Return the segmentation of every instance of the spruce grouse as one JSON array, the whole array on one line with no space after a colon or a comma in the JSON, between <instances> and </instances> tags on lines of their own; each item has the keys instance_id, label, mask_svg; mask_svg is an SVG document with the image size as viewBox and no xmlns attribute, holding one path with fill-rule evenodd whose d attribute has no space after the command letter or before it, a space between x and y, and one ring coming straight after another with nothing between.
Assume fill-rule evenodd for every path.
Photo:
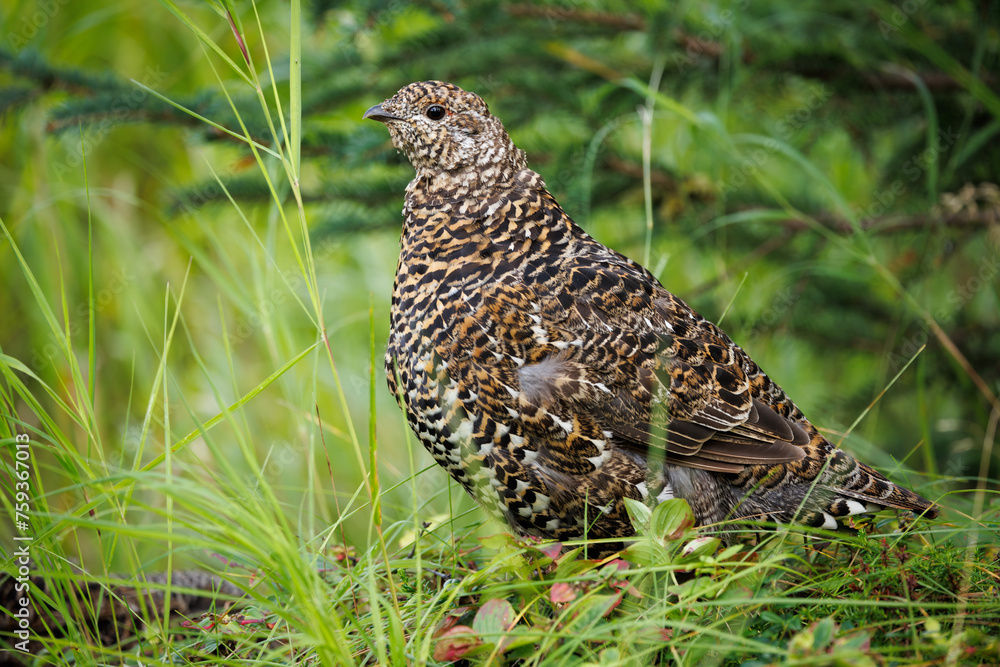
<instances>
[{"instance_id":1,"label":"spruce grouse","mask_svg":"<svg viewBox=\"0 0 1000 667\"><path fill-rule=\"evenodd\" d=\"M367 110L363 117L385 123L393 142L417 170L406 190L401 248L391 305L391 329L385 360L389 387L429 453L485 508L519 533L555 539L628 537L634 534L623 500L628 497L651 504L676 496L688 500L699 526L731 519L766 519L835 528L838 518L890 508L936 516L931 503L859 462L824 438L786 395L726 334L665 289L647 269L589 237L561 208L480 97L443 81L411 83L386 101Z\"/></svg>"}]
</instances>

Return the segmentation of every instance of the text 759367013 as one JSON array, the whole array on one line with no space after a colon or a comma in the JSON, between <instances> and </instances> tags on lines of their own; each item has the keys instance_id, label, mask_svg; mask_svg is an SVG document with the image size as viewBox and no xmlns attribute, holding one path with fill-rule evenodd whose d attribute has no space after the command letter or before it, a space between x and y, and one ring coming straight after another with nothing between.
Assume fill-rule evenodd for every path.
<instances>
[{"instance_id":1,"label":"text 759367013","mask_svg":"<svg viewBox=\"0 0 1000 667\"><path fill-rule=\"evenodd\" d=\"M30 505L30 486L29 482L31 470L30 439L27 434L18 434L15 438L16 444L13 475L15 479L14 519L18 534L14 535L14 540L22 543L13 551L17 567L15 591L19 595L16 600L16 609L13 613L17 620L17 629L13 632L19 641L15 643L15 649L28 653L30 633L29 628L31 612L30 605L30 543L33 539L28 532L30 525L29 519Z\"/></svg>"}]
</instances>

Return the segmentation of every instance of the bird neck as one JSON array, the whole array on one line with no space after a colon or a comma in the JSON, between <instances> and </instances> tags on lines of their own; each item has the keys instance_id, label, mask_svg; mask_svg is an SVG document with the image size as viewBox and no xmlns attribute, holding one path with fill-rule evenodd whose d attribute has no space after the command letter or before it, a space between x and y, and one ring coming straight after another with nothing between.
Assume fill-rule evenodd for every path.
<instances>
[{"instance_id":1,"label":"bird neck","mask_svg":"<svg viewBox=\"0 0 1000 667\"><path fill-rule=\"evenodd\" d=\"M407 189L407 198L424 198L428 200L447 200L455 202L468 201L481 201L506 190L510 190L517 186L513 179L518 173L511 168L499 168L494 171L486 173L474 167L468 169L449 171L418 170L416 178L412 181Z\"/></svg>"},{"instance_id":2,"label":"bird neck","mask_svg":"<svg viewBox=\"0 0 1000 667\"><path fill-rule=\"evenodd\" d=\"M562 255L578 252L577 244L588 236L572 223L548 191L540 174L524 168L506 182L487 188L474 189L461 196L455 189L435 191L418 176L408 187L404 213L405 219L401 242L402 255L410 259L422 256L447 261L457 261L449 253L458 247L475 248L480 255L509 254L528 255L556 253Z\"/></svg>"},{"instance_id":3,"label":"bird neck","mask_svg":"<svg viewBox=\"0 0 1000 667\"><path fill-rule=\"evenodd\" d=\"M518 186L517 177L527 170L527 160L525 152L515 146L507 134L499 126L485 133L483 138L459 160L444 160L440 157L430 162L423 160L412 161L417 171L417 176L408 189L407 195L422 195L432 199L446 199L455 201L470 200L482 200L506 189L512 189ZM442 164L448 164L451 168L442 168ZM453 142L445 146L457 145Z\"/></svg>"},{"instance_id":4,"label":"bird neck","mask_svg":"<svg viewBox=\"0 0 1000 667\"><path fill-rule=\"evenodd\" d=\"M420 170L407 187L404 214L407 219L434 218L436 213L447 213L448 219L476 220L481 225L489 226L493 216L500 214L512 219L520 216L511 216L510 206L504 204L519 202L533 202L537 208L545 200L558 207L548 192L540 175L533 171L524 168L516 172L504 173L501 178L484 179L474 169L470 172L443 172L431 173Z\"/></svg>"}]
</instances>

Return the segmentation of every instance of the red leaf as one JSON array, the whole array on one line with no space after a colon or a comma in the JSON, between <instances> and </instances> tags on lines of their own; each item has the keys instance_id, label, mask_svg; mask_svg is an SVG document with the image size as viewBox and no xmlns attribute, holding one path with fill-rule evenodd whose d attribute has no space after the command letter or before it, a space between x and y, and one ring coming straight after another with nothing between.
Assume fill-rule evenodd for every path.
<instances>
[{"instance_id":1,"label":"red leaf","mask_svg":"<svg viewBox=\"0 0 1000 667\"><path fill-rule=\"evenodd\" d=\"M630 569L630 564L626 561L619 558L609 562L608 565L614 565L617 569L618 572Z\"/></svg>"},{"instance_id":2,"label":"red leaf","mask_svg":"<svg viewBox=\"0 0 1000 667\"><path fill-rule=\"evenodd\" d=\"M612 611L618 607L621 603L624 596L624 592L619 592L619 593L608 606L606 610L603 614L604 617L608 617Z\"/></svg>"},{"instance_id":3,"label":"red leaf","mask_svg":"<svg viewBox=\"0 0 1000 667\"><path fill-rule=\"evenodd\" d=\"M625 585L624 590L628 593L640 599L644 597L642 593L630 582L624 582Z\"/></svg>"},{"instance_id":4,"label":"red leaf","mask_svg":"<svg viewBox=\"0 0 1000 667\"><path fill-rule=\"evenodd\" d=\"M550 590L549 598L552 603L557 604L570 602L576 599L577 593L574 587L570 584L563 582L558 582L553 584Z\"/></svg>"},{"instance_id":5,"label":"red leaf","mask_svg":"<svg viewBox=\"0 0 1000 667\"><path fill-rule=\"evenodd\" d=\"M460 617L466 613L470 609L466 606L453 609L444 617L435 631L433 637L435 638L440 637L456 625Z\"/></svg>"},{"instance_id":6,"label":"red leaf","mask_svg":"<svg viewBox=\"0 0 1000 667\"><path fill-rule=\"evenodd\" d=\"M562 544L558 541L553 543L543 544L538 547L539 551L546 556L554 560L558 557L562 548Z\"/></svg>"},{"instance_id":7,"label":"red leaf","mask_svg":"<svg viewBox=\"0 0 1000 667\"><path fill-rule=\"evenodd\" d=\"M435 660L451 662L459 659L467 653L478 646L481 642L470 627L458 625L452 628L443 634L435 646L433 656Z\"/></svg>"}]
</instances>

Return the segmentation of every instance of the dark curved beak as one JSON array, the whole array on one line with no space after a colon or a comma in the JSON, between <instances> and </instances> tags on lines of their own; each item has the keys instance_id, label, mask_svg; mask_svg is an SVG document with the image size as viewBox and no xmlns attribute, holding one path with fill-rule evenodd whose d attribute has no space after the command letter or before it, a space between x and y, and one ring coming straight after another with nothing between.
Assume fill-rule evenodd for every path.
<instances>
[{"instance_id":1,"label":"dark curved beak","mask_svg":"<svg viewBox=\"0 0 1000 667\"><path fill-rule=\"evenodd\" d=\"M382 122L385 122L393 120L401 120L401 118L388 113L382 108L381 104L377 104L368 109L363 115L362 119L370 119Z\"/></svg>"}]
</instances>

